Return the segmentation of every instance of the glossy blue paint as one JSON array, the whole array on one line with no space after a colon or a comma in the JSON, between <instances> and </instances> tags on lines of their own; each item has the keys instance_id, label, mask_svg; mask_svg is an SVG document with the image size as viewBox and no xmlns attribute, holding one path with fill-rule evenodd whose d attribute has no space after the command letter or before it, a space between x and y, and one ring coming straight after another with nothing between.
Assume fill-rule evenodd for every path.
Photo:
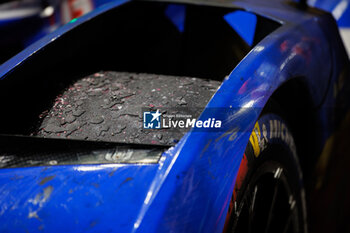
<instances>
[{"instance_id":1,"label":"glossy blue paint","mask_svg":"<svg viewBox=\"0 0 350 233\"><path fill-rule=\"evenodd\" d=\"M131 232L130 222L135 221L135 217L133 213L137 213L146 195L153 177L159 166L151 165L146 166L128 165L85 165L87 166L51 167L44 167L13 169L3 169L0 176L1 190L0 200L1 204L0 232L30 232L43 230L47 232L85 232L89 231L100 232L105 232L110 229L116 232ZM136 174L146 179L135 179Z\"/></svg>"},{"instance_id":2,"label":"glossy blue paint","mask_svg":"<svg viewBox=\"0 0 350 233\"><path fill-rule=\"evenodd\" d=\"M220 232L224 224L228 206L233 188L236 174L251 131L263 107L271 95L281 84L294 77L309 77L304 79L313 95L315 104L319 104L326 89L320 89L320 83L327 82L330 75L330 67L322 64L320 57L330 56L328 44L316 22L312 19L303 25L309 25L308 30L304 30L291 23L287 23L258 44L234 70L224 82L212 99L203 114L204 117L209 108L219 107L234 108L241 107L237 112L228 117L225 126L226 131L217 133L201 133L193 132L180 142L182 149L172 167L165 183L152 204L148 208L147 214L139 226L140 232L151 232L155 230L162 232L173 230L177 232L191 231L196 232ZM324 50L319 48L318 43L325 46ZM215 118L221 115L219 111L216 115L210 115ZM158 222L152 221L155 219L162 219ZM287 43L287 48L283 47ZM305 49L305 53L300 51Z\"/></svg>"},{"instance_id":3,"label":"glossy blue paint","mask_svg":"<svg viewBox=\"0 0 350 233\"><path fill-rule=\"evenodd\" d=\"M243 11L238 10L231 13L225 15L224 18L231 27L244 39L249 46L252 46L254 38L256 25L257 21L257 16L251 13Z\"/></svg>"},{"instance_id":4,"label":"glossy blue paint","mask_svg":"<svg viewBox=\"0 0 350 233\"><path fill-rule=\"evenodd\" d=\"M350 27L350 0L336 0L332 1L326 0L312 0L314 1L309 1L309 4L314 7L316 7L322 9L331 13L337 21L338 26L341 27Z\"/></svg>"},{"instance_id":5,"label":"glossy blue paint","mask_svg":"<svg viewBox=\"0 0 350 233\"><path fill-rule=\"evenodd\" d=\"M184 5L180 5L170 4L172 5L168 5L165 11L166 16L170 19L180 32L183 32L185 27L185 20L186 8Z\"/></svg>"},{"instance_id":6,"label":"glossy blue paint","mask_svg":"<svg viewBox=\"0 0 350 233\"><path fill-rule=\"evenodd\" d=\"M332 1L322 0L313 0L315 1L310 1L310 5L322 9L331 13L337 22L339 28L340 34L342 38L347 51L349 58L350 56L350 0L336 0Z\"/></svg>"},{"instance_id":7,"label":"glossy blue paint","mask_svg":"<svg viewBox=\"0 0 350 233\"><path fill-rule=\"evenodd\" d=\"M192 131L185 135L175 147L164 153L158 165L130 165L62 166L43 168L21 168L0 170L0 213L1 231L18 232L28 230L37 232L43 229L49 232L73 231L80 232L218 232L222 231L237 172L253 126L273 92L289 80L299 78L308 88L314 106L319 106L324 102L332 104L333 95L329 86L338 79L340 72L345 68L344 51L339 36L327 36L328 31L336 30L335 23L328 14L315 15L297 10L288 5L278 4L273 1L262 2L249 1L245 2L226 3L228 7L237 7L278 20L283 25L258 43L224 81L202 114L203 120L209 112L211 117L222 117L222 111L213 112L210 108L231 108L235 110L225 117L224 132L198 132ZM0 67L0 75L3 77L48 44L53 43L62 35L92 18L124 3L124 1L117 1L108 4L80 18L75 22L64 26L26 49ZM330 135L327 117L324 124L324 140ZM331 62L324 62L327 57Z\"/></svg>"}]
</instances>

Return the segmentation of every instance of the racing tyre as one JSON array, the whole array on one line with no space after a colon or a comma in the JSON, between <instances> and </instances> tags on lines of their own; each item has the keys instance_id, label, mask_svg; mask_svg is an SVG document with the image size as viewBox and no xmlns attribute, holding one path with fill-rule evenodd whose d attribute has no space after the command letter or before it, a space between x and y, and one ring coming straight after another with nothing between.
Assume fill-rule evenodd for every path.
<instances>
[{"instance_id":1,"label":"racing tyre","mask_svg":"<svg viewBox=\"0 0 350 233\"><path fill-rule=\"evenodd\" d=\"M258 232L269 233L273 232L286 233L303 233L307 232L305 200L305 193L303 187L302 174L293 137L287 124L280 116L269 113L261 116L256 123L251 135L240 166L226 222L224 231L237 233L244 232Z\"/></svg>"}]
</instances>

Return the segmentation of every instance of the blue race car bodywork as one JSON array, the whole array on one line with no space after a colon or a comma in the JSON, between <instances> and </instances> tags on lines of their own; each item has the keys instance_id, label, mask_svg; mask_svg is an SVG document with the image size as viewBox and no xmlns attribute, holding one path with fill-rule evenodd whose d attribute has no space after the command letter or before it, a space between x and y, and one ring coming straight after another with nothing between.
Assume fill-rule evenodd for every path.
<instances>
[{"instance_id":1,"label":"blue race car bodywork","mask_svg":"<svg viewBox=\"0 0 350 233\"><path fill-rule=\"evenodd\" d=\"M6 1L0 5L0 32L2 36L0 40L1 62L5 61L9 58L22 50L34 42L56 30L58 28L74 19L83 15L104 4L109 1L101 0L94 1L90 0L66 0L62 1L30 0L21 0L19 1Z\"/></svg>"},{"instance_id":2,"label":"blue race car bodywork","mask_svg":"<svg viewBox=\"0 0 350 233\"><path fill-rule=\"evenodd\" d=\"M336 23L330 14L313 9L299 10L296 5L277 1L260 2L256 1L210 2L202 1L184 2L180 1L175 4L188 4L218 6L234 10L239 9L268 18L279 23L279 27L257 43L225 79L200 116L205 119L206 113L217 119L224 119L224 131L207 133L193 130L187 133L175 146L164 153L157 164L71 165L0 169L0 231L5 232L45 231L50 232L74 231L82 232L221 232L224 226L238 170L253 127L263 109L274 94L283 87L299 87L295 89L289 89L291 94L306 96L301 101L296 99L295 106L282 106L299 110L297 106L306 105L314 112L315 131L313 140L317 146L313 148L316 158L306 158L317 161L327 140L336 129L340 122L332 117L335 108L346 109L346 103L339 107L338 100L346 97L349 61L338 33ZM2 80L10 79L12 74L25 65L30 65L44 50L96 17L119 7L139 2L113 1L99 7L93 11L63 26L39 40L0 66L0 76ZM219 108L234 109L224 113Z\"/></svg>"}]
</instances>

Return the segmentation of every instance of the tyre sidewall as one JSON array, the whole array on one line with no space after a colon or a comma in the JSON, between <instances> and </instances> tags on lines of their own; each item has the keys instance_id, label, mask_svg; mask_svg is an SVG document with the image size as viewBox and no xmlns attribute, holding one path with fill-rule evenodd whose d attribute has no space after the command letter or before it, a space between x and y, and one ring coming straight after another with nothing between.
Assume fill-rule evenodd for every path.
<instances>
[{"instance_id":1,"label":"tyre sidewall","mask_svg":"<svg viewBox=\"0 0 350 233\"><path fill-rule=\"evenodd\" d=\"M242 169L247 171L243 174L239 172L236 180L241 180L240 184L235 186L233 202L234 212L233 216L238 217L243 198L250 190L251 182L260 167L264 166L268 163L277 163L281 165L292 190L291 190L295 199L299 214L299 225L300 232L307 232L306 223L305 193L304 191L302 174L297 155L297 151L292 133L287 124L282 118L275 114L269 113L261 116L255 125L246 148L244 156L245 163L240 164L247 167Z\"/></svg>"}]
</instances>

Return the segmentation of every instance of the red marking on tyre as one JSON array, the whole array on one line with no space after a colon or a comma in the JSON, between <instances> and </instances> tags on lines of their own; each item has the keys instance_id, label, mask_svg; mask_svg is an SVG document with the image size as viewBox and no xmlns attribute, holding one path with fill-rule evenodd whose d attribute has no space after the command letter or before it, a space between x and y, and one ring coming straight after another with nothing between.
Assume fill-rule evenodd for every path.
<instances>
[{"instance_id":1,"label":"red marking on tyre","mask_svg":"<svg viewBox=\"0 0 350 233\"><path fill-rule=\"evenodd\" d=\"M229 207L228 213L226 217L224 228L223 232L229 232L228 230L229 224L234 208L234 204L237 198L237 194L241 187L248 171L248 161L246 155L244 154L242 159L240 165L237 175L235 184L231 201Z\"/></svg>"},{"instance_id":2,"label":"red marking on tyre","mask_svg":"<svg viewBox=\"0 0 350 233\"><path fill-rule=\"evenodd\" d=\"M244 155L241 162L237 176L235 186L233 193L234 200L236 200L237 196L237 192L241 187L246 175L248 171L248 161L246 156L244 153Z\"/></svg>"}]
</instances>

